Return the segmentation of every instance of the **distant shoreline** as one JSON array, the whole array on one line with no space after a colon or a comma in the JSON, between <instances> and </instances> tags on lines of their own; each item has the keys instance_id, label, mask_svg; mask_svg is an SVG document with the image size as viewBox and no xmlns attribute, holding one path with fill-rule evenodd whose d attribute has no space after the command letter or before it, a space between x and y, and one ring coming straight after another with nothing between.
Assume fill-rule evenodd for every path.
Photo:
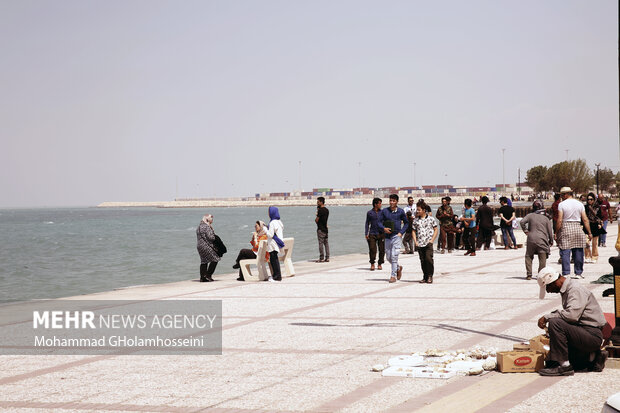
<instances>
[{"instance_id":1,"label":"distant shoreline","mask_svg":"<svg viewBox=\"0 0 620 413\"><path fill-rule=\"evenodd\" d=\"M96 206L99 208L136 208L143 207L166 208L200 208L257 207L280 206L316 206L316 197L309 199L281 199L259 200L252 199L244 200L199 200L191 201L187 200L179 201L145 202L104 202ZM326 196L326 206L371 206L373 197L347 198L337 198L331 199ZM474 198L471 196L451 196L451 205L462 205L466 198ZM441 204L441 196L423 198L427 204L436 205ZM399 203L401 207L406 205L407 197L401 197ZM384 205L387 205L388 197L382 197ZM496 204L497 202L490 201L490 204ZM519 201L519 203L525 202L529 204L527 201ZM413 197L416 201L420 198Z\"/></svg>"}]
</instances>

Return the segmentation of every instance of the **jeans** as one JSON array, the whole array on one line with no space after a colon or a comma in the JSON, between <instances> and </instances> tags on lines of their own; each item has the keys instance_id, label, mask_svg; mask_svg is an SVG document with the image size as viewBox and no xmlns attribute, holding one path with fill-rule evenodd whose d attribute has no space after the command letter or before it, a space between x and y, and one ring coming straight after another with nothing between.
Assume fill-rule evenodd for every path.
<instances>
[{"instance_id":1,"label":"jeans","mask_svg":"<svg viewBox=\"0 0 620 413\"><path fill-rule=\"evenodd\" d=\"M418 251L424 280L428 280L429 278L433 277L434 273L433 248L433 244L429 244L423 247L418 247Z\"/></svg>"},{"instance_id":2,"label":"jeans","mask_svg":"<svg viewBox=\"0 0 620 413\"><path fill-rule=\"evenodd\" d=\"M508 236L509 234L514 248L518 247L517 246L516 240L513 232L513 228L511 226L509 227L501 227L503 242L504 247L508 246Z\"/></svg>"},{"instance_id":3,"label":"jeans","mask_svg":"<svg viewBox=\"0 0 620 413\"><path fill-rule=\"evenodd\" d=\"M369 234L367 242L369 247L369 262L374 265L377 252L377 246L379 253L378 261L378 265L382 265L384 263L385 249L385 244L384 240L385 236L381 234Z\"/></svg>"},{"instance_id":4,"label":"jeans","mask_svg":"<svg viewBox=\"0 0 620 413\"><path fill-rule=\"evenodd\" d=\"M400 251L402 244L402 239L399 235L395 235L390 238L385 237L385 249L387 261L391 263L391 277L396 277L398 268L398 259Z\"/></svg>"},{"instance_id":5,"label":"jeans","mask_svg":"<svg viewBox=\"0 0 620 413\"><path fill-rule=\"evenodd\" d=\"M606 244L606 233L599 235L599 240L598 245L601 246ZM606 230L608 222L608 220L604 220L603 223L603 229L605 229Z\"/></svg>"},{"instance_id":6,"label":"jeans","mask_svg":"<svg viewBox=\"0 0 620 413\"><path fill-rule=\"evenodd\" d=\"M319 260L329 259L330 254L329 249L328 237L328 233L320 230L317 230L317 235L319 247Z\"/></svg>"},{"instance_id":7,"label":"jeans","mask_svg":"<svg viewBox=\"0 0 620 413\"><path fill-rule=\"evenodd\" d=\"M562 275L569 275L571 271L570 270L570 257L572 252L574 264L574 271L576 275L580 275L583 273L584 255L584 248L575 248L571 249L559 249L562 262Z\"/></svg>"}]
</instances>

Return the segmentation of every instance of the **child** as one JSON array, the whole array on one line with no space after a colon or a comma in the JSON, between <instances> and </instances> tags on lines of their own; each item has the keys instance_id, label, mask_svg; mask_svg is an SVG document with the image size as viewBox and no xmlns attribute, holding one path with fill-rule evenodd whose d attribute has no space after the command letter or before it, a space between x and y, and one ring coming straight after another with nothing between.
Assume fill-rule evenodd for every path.
<instances>
[{"instance_id":1,"label":"child","mask_svg":"<svg viewBox=\"0 0 620 413\"><path fill-rule=\"evenodd\" d=\"M419 283L433 283L434 268L433 251L433 243L437 237L438 231L437 224L434 218L428 215L426 204L418 202L416 212L417 217L413 220L413 231L412 235L419 254L421 266L423 273L423 278Z\"/></svg>"}]
</instances>

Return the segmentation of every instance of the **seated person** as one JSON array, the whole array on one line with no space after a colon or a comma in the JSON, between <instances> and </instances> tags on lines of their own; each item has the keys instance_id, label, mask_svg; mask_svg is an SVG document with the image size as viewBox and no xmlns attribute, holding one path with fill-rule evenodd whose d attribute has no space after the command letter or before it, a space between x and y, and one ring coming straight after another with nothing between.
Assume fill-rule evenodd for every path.
<instances>
[{"instance_id":1,"label":"seated person","mask_svg":"<svg viewBox=\"0 0 620 413\"><path fill-rule=\"evenodd\" d=\"M544 298L545 292L554 293L560 293L562 301L562 309L554 311L541 317L538 321L538 326L543 330L547 325L550 342L550 350L547 356L546 367L540 370L539 374L545 376L559 376L574 375L573 364L577 370L603 371L608 352L600 350L603 340L602 328L607 324L602 310L591 291L582 286L579 282L561 275L551 267L545 267L538 273L538 283L540 287L540 299Z\"/></svg>"},{"instance_id":2,"label":"seated person","mask_svg":"<svg viewBox=\"0 0 620 413\"><path fill-rule=\"evenodd\" d=\"M259 248L259 243L263 240L267 240L267 235L265 231L265 223L262 221L256 221L255 226L255 232L252 232L252 237L249 243L252 245L252 249L241 249L236 259L235 265L233 265L233 269L239 269L239 277L236 279L239 281L245 281L239 262L244 259L255 259ZM268 253L266 255L266 260L270 259Z\"/></svg>"}]
</instances>

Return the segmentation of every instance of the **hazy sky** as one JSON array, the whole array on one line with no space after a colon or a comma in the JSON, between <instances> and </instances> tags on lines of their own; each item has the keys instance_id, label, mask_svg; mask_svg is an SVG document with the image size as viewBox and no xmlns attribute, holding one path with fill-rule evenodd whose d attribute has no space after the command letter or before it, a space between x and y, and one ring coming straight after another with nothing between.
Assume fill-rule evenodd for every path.
<instances>
[{"instance_id":1,"label":"hazy sky","mask_svg":"<svg viewBox=\"0 0 620 413\"><path fill-rule=\"evenodd\" d=\"M415 184L492 185L502 182L502 147L505 151L505 182L516 182L519 166L523 172L537 164L549 165L567 159L584 158L591 167L598 162L615 170L620 169L618 127L618 9L616 0L455 1L255 1L110 1L48 1L0 0L0 86L1 94L0 207L94 205L104 201L164 201L179 197L247 196L259 192L293 191L299 187L300 160L302 187L406 186L413 185L413 162L416 166Z\"/></svg>"}]
</instances>

